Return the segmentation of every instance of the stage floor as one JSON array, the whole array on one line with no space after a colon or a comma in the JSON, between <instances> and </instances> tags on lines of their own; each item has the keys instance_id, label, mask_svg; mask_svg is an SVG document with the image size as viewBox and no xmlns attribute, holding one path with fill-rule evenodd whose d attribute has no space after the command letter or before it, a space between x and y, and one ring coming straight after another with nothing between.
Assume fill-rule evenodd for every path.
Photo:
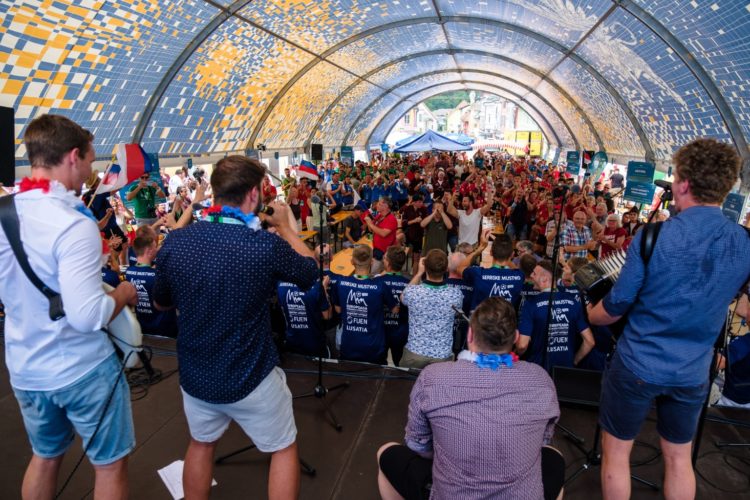
<instances>
[{"instance_id":1,"label":"stage floor","mask_svg":"<svg viewBox=\"0 0 750 500\"><path fill-rule=\"evenodd\" d=\"M294 404L301 458L317 470L314 477L302 474L300 499L370 500L379 498L377 490L375 452L383 442L402 439L412 377L402 371L351 363L325 364L324 370L337 373L323 376L328 387L344 382L351 384L347 389L331 393L327 398L343 427L339 433L333 428L316 398L297 399ZM156 471L183 457L188 441L188 431L183 413L177 373L150 388L145 396L133 402L137 447L130 458L129 474L132 498L142 500L171 498ZM750 429L707 421L697 468L705 478L698 476L698 498L742 499L750 490L750 448L717 449L715 441L750 442ZM19 498L23 473L31 454L16 401L9 386L4 361L0 370L0 415L0 499ZM231 458L213 470L218 485L211 490L213 499L266 498L269 457L252 449ZM289 356L283 363L293 395L311 391L316 384L315 363L307 359ZM593 437L596 414L587 410L563 408L561 424L585 438L587 449ZM599 469L594 466L566 487L566 499L600 498ZM66 499L92 498L93 470L85 460L61 498ZM654 421L649 419L644 426L633 455L633 462L647 461L654 456L653 446L659 446ZM583 454L558 430L554 443L565 455L570 476L584 461ZM176 368L176 358L168 353L174 349L173 341L151 341L161 354L154 357L154 367L166 373ZM251 443L233 424L217 446L219 456L246 446ZM633 472L650 481L661 482L664 461L659 456L647 464L634 468ZM81 453L80 441L76 441L64 460L60 482L68 475ZM635 482L632 498L659 498L663 495ZM748 413L714 410L709 413L748 422Z\"/></svg>"}]
</instances>

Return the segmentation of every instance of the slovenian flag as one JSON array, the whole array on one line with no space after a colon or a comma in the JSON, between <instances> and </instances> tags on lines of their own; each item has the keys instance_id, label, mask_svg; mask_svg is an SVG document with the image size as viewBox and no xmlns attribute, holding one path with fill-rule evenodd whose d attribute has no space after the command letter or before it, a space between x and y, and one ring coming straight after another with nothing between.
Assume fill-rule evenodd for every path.
<instances>
[{"instance_id":1,"label":"slovenian flag","mask_svg":"<svg viewBox=\"0 0 750 500\"><path fill-rule=\"evenodd\" d=\"M154 168L153 164L148 156L139 144L118 144L116 152L117 163L111 165L105 172L104 176L97 189L95 194L110 192L117 190L136 180L145 173L150 173Z\"/></svg>"},{"instance_id":2,"label":"slovenian flag","mask_svg":"<svg viewBox=\"0 0 750 500\"><path fill-rule=\"evenodd\" d=\"M312 163L306 160L301 160L300 164L297 168L297 177L300 178L304 177L315 181L319 180L318 172L316 166Z\"/></svg>"}]
</instances>

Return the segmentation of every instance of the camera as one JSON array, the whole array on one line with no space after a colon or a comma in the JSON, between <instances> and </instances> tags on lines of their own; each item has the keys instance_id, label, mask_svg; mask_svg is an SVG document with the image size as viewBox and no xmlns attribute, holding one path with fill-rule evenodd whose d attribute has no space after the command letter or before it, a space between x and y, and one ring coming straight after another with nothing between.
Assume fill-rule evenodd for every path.
<instances>
[{"instance_id":1,"label":"camera","mask_svg":"<svg viewBox=\"0 0 750 500\"><path fill-rule=\"evenodd\" d=\"M203 179L205 175L205 171L201 168L199 167L194 170L193 174L192 174L194 179L200 184Z\"/></svg>"}]
</instances>

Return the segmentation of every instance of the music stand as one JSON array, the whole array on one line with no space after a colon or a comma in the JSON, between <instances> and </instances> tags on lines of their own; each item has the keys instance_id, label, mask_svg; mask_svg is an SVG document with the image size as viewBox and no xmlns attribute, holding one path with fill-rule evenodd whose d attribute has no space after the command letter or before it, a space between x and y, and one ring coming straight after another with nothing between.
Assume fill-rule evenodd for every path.
<instances>
[{"instance_id":1,"label":"music stand","mask_svg":"<svg viewBox=\"0 0 750 500\"><path fill-rule=\"evenodd\" d=\"M323 383L323 359L326 348L326 342L325 331L320 331L320 348L318 358L318 377L316 385L311 392L292 397L295 399L300 399L314 396L321 404L336 431L340 432L343 428L332 411L326 397L329 392L345 389L350 385L348 381L333 386L328 389ZM319 252L320 256L319 261L319 278L322 286L324 276L323 261L325 233L324 228L325 219L324 214L324 201L322 197L319 197L317 201L319 208L320 240Z\"/></svg>"},{"instance_id":2,"label":"music stand","mask_svg":"<svg viewBox=\"0 0 750 500\"><path fill-rule=\"evenodd\" d=\"M595 409L599 409L601 389L602 372L591 370L554 366L552 372L552 376L556 389L559 402ZM601 434L601 427L597 419L593 440L592 449L586 450L579 441L573 441L574 446L583 452L586 460L570 477L565 480L566 485L591 468L601 465L601 453L599 449ZM659 490L658 485L630 473L632 479L648 486L655 490Z\"/></svg>"}]
</instances>

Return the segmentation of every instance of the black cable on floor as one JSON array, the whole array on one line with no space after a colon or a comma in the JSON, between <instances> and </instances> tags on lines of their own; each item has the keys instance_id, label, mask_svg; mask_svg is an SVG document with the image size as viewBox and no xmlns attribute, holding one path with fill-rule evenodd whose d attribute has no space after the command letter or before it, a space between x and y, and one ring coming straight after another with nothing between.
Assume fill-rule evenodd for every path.
<instances>
[{"instance_id":1,"label":"black cable on floor","mask_svg":"<svg viewBox=\"0 0 750 500\"><path fill-rule=\"evenodd\" d=\"M748 473L750 463L750 459L719 450L704 453L700 456L698 461L695 466L695 471L698 476L711 487L723 493L732 494L741 494L746 493L750 487L750 473ZM745 477L747 484L736 490L731 490L720 486L707 478L701 471L698 465L700 460L710 455L716 454L722 454L724 463L731 469ZM744 464L744 468L732 463L730 459L735 459Z\"/></svg>"},{"instance_id":2,"label":"black cable on floor","mask_svg":"<svg viewBox=\"0 0 750 500\"><path fill-rule=\"evenodd\" d=\"M179 369L175 369L165 372L158 369L153 369L153 374L149 374L145 367L140 367L129 370L127 374L127 380L130 387L131 395L131 401L137 401L146 397L148 394L150 387L155 385L175 374ZM146 354L147 358L149 362L154 358L154 350L149 346L143 346L143 350Z\"/></svg>"}]
</instances>

